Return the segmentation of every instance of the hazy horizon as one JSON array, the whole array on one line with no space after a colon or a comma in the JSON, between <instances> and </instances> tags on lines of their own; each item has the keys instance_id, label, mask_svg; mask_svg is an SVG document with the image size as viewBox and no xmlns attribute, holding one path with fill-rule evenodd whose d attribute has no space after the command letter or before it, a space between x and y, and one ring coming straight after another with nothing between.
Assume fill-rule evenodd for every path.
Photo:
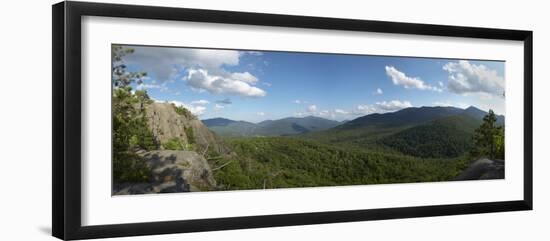
<instances>
[{"instance_id":1,"label":"hazy horizon","mask_svg":"<svg viewBox=\"0 0 550 241\"><path fill-rule=\"evenodd\" d=\"M302 118L313 117L322 118L328 120L332 120L330 119L313 115L307 115L309 116L298 117L294 116L290 116L274 119L264 119L256 122L252 122L244 120L238 119L232 119L227 117L221 116L217 116L206 118L198 118L202 121L204 120L215 119L228 119L234 121L243 121L252 123L257 124L266 121L270 121L283 119L290 118ZM333 120L333 121L342 122L351 121L357 118L363 117L367 115L373 114L378 114L391 113L396 112L402 110L402 109L398 110L389 112L377 112L366 114L366 115L358 116L352 119L337 120ZM450 107L457 108L465 110L468 108L473 107L479 109L486 112L490 111L488 110L484 110L479 108L475 106L468 106L464 108L452 106L419 106L417 107L408 107L411 108L434 107ZM503 114L496 114L502 116L506 116Z\"/></svg>"}]
</instances>

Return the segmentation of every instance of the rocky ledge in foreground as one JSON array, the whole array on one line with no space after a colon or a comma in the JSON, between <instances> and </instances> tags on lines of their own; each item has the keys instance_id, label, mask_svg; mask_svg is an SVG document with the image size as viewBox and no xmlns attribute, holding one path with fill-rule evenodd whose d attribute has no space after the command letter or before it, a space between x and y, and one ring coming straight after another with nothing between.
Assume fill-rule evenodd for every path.
<instances>
[{"instance_id":1,"label":"rocky ledge in foreground","mask_svg":"<svg viewBox=\"0 0 550 241\"><path fill-rule=\"evenodd\" d=\"M499 179L504 179L505 173L504 160L493 160L485 158L477 160L473 163L464 171L457 177L456 176L455 180L476 180Z\"/></svg>"},{"instance_id":2,"label":"rocky ledge in foreground","mask_svg":"<svg viewBox=\"0 0 550 241\"><path fill-rule=\"evenodd\" d=\"M212 175L212 171L205 158L196 152L192 151L157 150L158 151L138 152L139 155L143 157L147 165L152 171L151 183L115 183L113 186L112 195L118 195L156 193L188 192L190 191L209 190L215 187L216 183Z\"/></svg>"}]
</instances>

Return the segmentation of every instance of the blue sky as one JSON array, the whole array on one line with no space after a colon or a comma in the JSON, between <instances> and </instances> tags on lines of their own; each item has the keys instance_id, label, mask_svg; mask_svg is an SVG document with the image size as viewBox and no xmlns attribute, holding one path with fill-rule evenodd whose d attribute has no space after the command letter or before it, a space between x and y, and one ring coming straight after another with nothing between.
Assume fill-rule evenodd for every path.
<instances>
[{"instance_id":1,"label":"blue sky","mask_svg":"<svg viewBox=\"0 0 550 241\"><path fill-rule=\"evenodd\" d=\"M146 71L148 76L142 85L133 85L137 89L146 89L151 97L158 101L167 101L186 107L202 119L218 117L256 122L293 116L297 117L313 115L336 120L348 120L372 113L390 112L409 107L430 106L453 106L464 108L472 105L485 110L492 109L499 114L504 114L504 62L402 57L259 51L243 51L135 46L128 46L136 51L123 59L130 71Z\"/></svg>"}]
</instances>

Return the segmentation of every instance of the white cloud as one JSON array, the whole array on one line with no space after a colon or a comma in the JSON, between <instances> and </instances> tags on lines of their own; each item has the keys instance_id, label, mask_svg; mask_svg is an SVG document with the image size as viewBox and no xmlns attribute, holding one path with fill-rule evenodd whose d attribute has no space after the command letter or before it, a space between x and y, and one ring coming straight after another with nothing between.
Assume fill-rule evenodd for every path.
<instances>
[{"instance_id":1,"label":"white cloud","mask_svg":"<svg viewBox=\"0 0 550 241\"><path fill-rule=\"evenodd\" d=\"M313 113L317 111L317 106L315 105L311 105L307 107L307 111L311 113Z\"/></svg>"},{"instance_id":2,"label":"white cloud","mask_svg":"<svg viewBox=\"0 0 550 241\"><path fill-rule=\"evenodd\" d=\"M380 95L384 94L383 93L382 89L381 88L377 88L375 92L375 94Z\"/></svg>"},{"instance_id":3,"label":"white cloud","mask_svg":"<svg viewBox=\"0 0 550 241\"><path fill-rule=\"evenodd\" d=\"M355 108L351 113L355 115L364 115L374 113L376 112L376 108L374 106L364 105L359 105L355 107Z\"/></svg>"},{"instance_id":4,"label":"white cloud","mask_svg":"<svg viewBox=\"0 0 550 241\"><path fill-rule=\"evenodd\" d=\"M318 113L320 116L329 116L331 114L330 111L326 110L323 110Z\"/></svg>"},{"instance_id":5,"label":"white cloud","mask_svg":"<svg viewBox=\"0 0 550 241\"><path fill-rule=\"evenodd\" d=\"M203 99L200 100L192 101L191 104L196 105L205 105L209 104L209 101L205 100L201 100Z\"/></svg>"},{"instance_id":6,"label":"white cloud","mask_svg":"<svg viewBox=\"0 0 550 241\"><path fill-rule=\"evenodd\" d=\"M266 95L265 91L255 86L259 81L257 77L248 72L230 72L225 69L226 66L235 66L239 65L239 58L244 52L229 50L197 49L181 48L154 47L134 46L134 53L124 56L124 61L128 64L137 65L142 70L153 76L161 83L174 81L176 76L181 72L186 71L188 76L184 77L188 85L195 89L204 90L214 94L224 94L257 97L262 97Z\"/></svg>"},{"instance_id":7,"label":"white cloud","mask_svg":"<svg viewBox=\"0 0 550 241\"><path fill-rule=\"evenodd\" d=\"M140 90L155 89L162 89L167 88L163 86L158 84L149 84L141 83L136 86L136 90Z\"/></svg>"},{"instance_id":8,"label":"white cloud","mask_svg":"<svg viewBox=\"0 0 550 241\"><path fill-rule=\"evenodd\" d=\"M262 56L263 54L263 52L257 51L248 51L245 53L252 55L258 56Z\"/></svg>"},{"instance_id":9,"label":"white cloud","mask_svg":"<svg viewBox=\"0 0 550 241\"><path fill-rule=\"evenodd\" d=\"M258 79L254 76L248 72L239 73L237 72L231 74L231 78L240 81L242 81L249 84L256 84L258 81Z\"/></svg>"},{"instance_id":10,"label":"white cloud","mask_svg":"<svg viewBox=\"0 0 550 241\"><path fill-rule=\"evenodd\" d=\"M266 115L265 112L257 112L256 114L259 116L265 116Z\"/></svg>"},{"instance_id":11,"label":"white cloud","mask_svg":"<svg viewBox=\"0 0 550 241\"><path fill-rule=\"evenodd\" d=\"M391 78L394 85L397 85L402 86L407 89L416 88L414 89L427 90L437 91L441 92L442 90L440 88L433 86L427 84L419 78L417 77L410 77L408 76L404 73L396 69L395 67L391 66L385 66L385 70L387 75Z\"/></svg>"},{"instance_id":12,"label":"white cloud","mask_svg":"<svg viewBox=\"0 0 550 241\"><path fill-rule=\"evenodd\" d=\"M497 96L502 96L505 88L505 81L503 77L499 76L495 70L490 69L484 65L471 64L469 61L461 60L457 62L450 62L444 65L443 69L449 73L448 89L452 92L459 94L477 93L484 94L491 94Z\"/></svg>"},{"instance_id":13,"label":"white cloud","mask_svg":"<svg viewBox=\"0 0 550 241\"><path fill-rule=\"evenodd\" d=\"M467 108L470 105L460 102L442 101L437 101L432 103L435 106L451 107L455 107L463 109Z\"/></svg>"},{"instance_id":14,"label":"white cloud","mask_svg":"<svg viewBox=\"0 0 550 241\"><path fill-rule=\"evenodd\" d=\"M124 56L124 61L128 64L133 64L137 65L142 69L150 74L154 74L159 81L163 82L169 80L177 72L178 68L185 67L199 67L206 68L210 70L221 70L222 65L234 66L239 64L239 51L227 50L196 49L182 48L152 47L140 46L132 46L134 53Z\"/></svg>"},{"instance_id":15,"label":"white cloud","mask_svg":"<svg viewBox=\"0 0 550 241\"><path fill-rule=\"evenodd\" d=\"M308 101L297 99L291 102L294 102L292 103L299 104L308 104Z\"/></svg>"},{"instance_id":16,"label":"white cloud","mask_svg":"<svg viewBox=\"0 0 550 241\"><path fill-rule=\"evenodd\" d=\"M340 114L345 115L349 114L349 111L348 111L341 109L336 109L333 111L337 114Z\"/></svg>"},{"instance_id":17,"label":"white cloud","mask_svg":"<svg viewBox=\"0 0 550 241\"><path fill-rule=\"evenodd\" d=\"M394 111L410 107L412 107L412 104L408 101L390 100L392 101L388 101L376 102L376 106L378 110L387 112Z\"/></svg>"},{"instance_id":18,"label":"white cloud","mask_svg":"<svg viewBox=\"0 0 550 241\"><path fill-rule=\"evenodd\" d=\"M251 85L250 79L242 78L247 75L241 72L236 79L234 75L226 76L218 75L209 73L207 69L188 69L188 75L186 79L187 84L193 88L199 90L205 90L212 94L227 95L236 95L250 97L262 97L266 95L266 92L261 89Z\"/></svg>"},{"instance_id":19,"label":"white cloud","mask_svg":"<svg viewBox=\"0 0 550 241\"><path fill-rule=\"evenodd\" d=\"M220 104L215 104L214 109L215 111L219 111L225 108L225 106Z\"/></svg>"},{"instance_id":20,"label":"white cloud","mask_svg":"<svg viewBox=\"0 0 550 241\"><path fill-rule=\"evenodd\" d=\"M197 106L178 101L168 101L168 102L180 107L183 107L190 111L193 115L199 116L205 113L206 109L206 107L202 106Z\"/></svg>"}]
</instances>

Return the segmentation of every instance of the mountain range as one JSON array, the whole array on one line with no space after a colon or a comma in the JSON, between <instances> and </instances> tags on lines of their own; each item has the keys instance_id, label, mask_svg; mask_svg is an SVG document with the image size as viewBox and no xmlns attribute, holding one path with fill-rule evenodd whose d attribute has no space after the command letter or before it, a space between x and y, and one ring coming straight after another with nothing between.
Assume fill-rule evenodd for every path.
<instances>
[{"instance_id":1,"label":"mountain range","mask_svg":"<svg viewBox=\"0 0 550 241\"><path fill-rule=\"evenodd\" d=\"M399 153L426 158L451 157L459 156L471 148L473 144L472 139L475 129L478 128L487 112L472 106L465 109L453 107L416 107L406 108L395 112L370 114L348 121L340 122L312 116L300 118L292 117L275 120L267 120L256 124L244 121L238 121L222 118L209 119L201 121L211 130L221 136L228 137L278 136L287 136L318 141L329 144L335 144L366 149L373 149ZM505 117L497 114L497 125L503 125Z\"/></svg>"},{"instance_id":2,"label":"mountain range","mask_svg":"<svg viewBox=\"0 0 550 241\"><path fill-rule=\"evenodd\" d=\"M237 121L224 118L216 118L201 120L205 125L220 136L231 137L262 136L285 136L301 134L329 129L337 126L341 124L340 122L313 116L302 117L304 118L291 117L275 120L266 120L256 124L254 123L243 121Z\"/></svg>"}]
</instances>

